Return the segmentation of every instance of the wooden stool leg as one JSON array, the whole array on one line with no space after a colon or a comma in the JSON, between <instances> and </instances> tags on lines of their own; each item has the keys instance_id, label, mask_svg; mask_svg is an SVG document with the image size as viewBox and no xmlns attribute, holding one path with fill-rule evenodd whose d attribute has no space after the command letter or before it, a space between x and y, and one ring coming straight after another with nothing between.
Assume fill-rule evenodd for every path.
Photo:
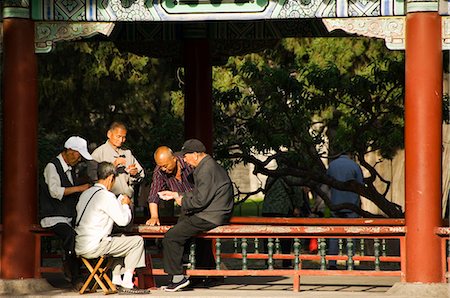
<instances>
[{"instance_id":1,"label":"wooden stool leg","mask_svg":"<svg viewBox=\"0 0 450 298\"><path fill-rule=\"evenodd\" d=\"M93 288L95 291L97 288L99 284L105 294L110 294L117 293L117 290L115 286L112 282L107 274L107 272L109 269L113 261L112 259L108 259L107 265L102 268L99 268L98 271L101 274L94 276L94 277L97 281ZM107 285L103 282L103 280L105 281Z\"/></svg>"},{"instance_id":2,"label":"wooden stool leg","mask_svg":"<svg viewBox=\"0 0 450 298\"><path fill-rule=\"evenodd\" d=\"M96 265L96 269L93 268L87 259L81 257L82 261L88 270L89 270L90 274L89 276L78 293L83 294L87 291L91 292L92 290L89 289L89 286L92 280L96 274L96 272L100 266L104 259L101 257L97 263Z\"/></svg>"},{"instance_id":3,"label":"wooden stool leg","mask_svg":"<svg viewBox=\"0 0 450 298\"><path fill-rule=\"evenodd\" d=\"M78 293L83 294L88 290L91 292L95 292L99 285L105 294L110 294L117 293L117 290L115 286L111 281L107 274L107 272L113 261L112 259L108 259L106 265L102 266L105 260L105 256L101 256L98 260L94 268L87 259L83 258L81 259L87 268L91 273ZM95 280L94 285L89 290L89 286L93 280ZM107 285L103 282L104 280Z\"/></svg>"}]
</instances>

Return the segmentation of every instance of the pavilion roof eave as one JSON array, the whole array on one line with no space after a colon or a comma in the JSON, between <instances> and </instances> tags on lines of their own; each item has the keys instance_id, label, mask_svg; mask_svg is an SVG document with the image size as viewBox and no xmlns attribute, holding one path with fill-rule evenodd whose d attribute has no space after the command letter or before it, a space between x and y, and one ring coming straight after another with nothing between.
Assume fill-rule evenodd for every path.
<instances>
[{"instance_id":1,"label":"pavilion roof eave","mask_svg":"<svg viewBox=\"0 0 450 298\"><path fill-rule=\"evenodd\" d=\"M335 34L336 30L341 30L346 33L385 39L387 47L393 50L404 50L405 22L405 17L369 17L367 18L326 18L322 19L325 28L331 35ZM112 22L36 22L36 52L44 53L51 51L52 47L56 42L88 38L100 35L107 37L112 34L116 24ZM450 16L442 16L442 50L450 50ZM2 22L0 22L0 52L3 38L3 30ZM56 34L56 32L65 32L65 34ZM255 33L259 32L256 29Z\"/></svg>"}]
</instances>

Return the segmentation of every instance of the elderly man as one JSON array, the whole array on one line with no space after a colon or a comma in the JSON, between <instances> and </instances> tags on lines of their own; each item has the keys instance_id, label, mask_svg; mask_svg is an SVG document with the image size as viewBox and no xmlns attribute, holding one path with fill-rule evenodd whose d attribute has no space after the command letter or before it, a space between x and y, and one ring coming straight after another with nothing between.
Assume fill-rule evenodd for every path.
<instances>
[{"instance_id":1,"label":"elderly man","mask_svg":"<svg viewBox=\"0 0 450 298\"><path fill-rule=\"evenodd\" d=\"M127 130L126 126L122 123L116 121L111 124L107 133L108 140L102 145L95 149L92 155L93 159L98 162L106 161L112 163L117 169L118 176L116 182L111 190L116 195L123 194L133 199L134 191L134 185L135 185L141 182L145 175L142 167L130 150L122 148L122 146L126 140Z\"/></svg>"},{"instance_id":2,"label":"elderly man","mask_svg":"<svg viewBox=\"0 0 450 298\"><path fill-rule=\"evenodd\" d=\"M40 223L43 228L47 228L51 230L62 240L65 253L63 261L66 276L77 290L81 285L79 269L80 263L76 256L74 251L75 239L75 233L72 223L76 214L75 207L81 192L89 188L90 184L77 185L75 176L71 169L81 161L82 157L88 160L93 159L87 150L87 141L79 136L72 136L65 142L63 151L56 157L51 160L46 166L43 173L44 180L40 187L40 196L39 213Z\"/></svg>"},{"instance_id":3,"label":"elderly man","mask_svg":"<svg viewBox=\"0 0 450 298\"><path fill-rule=\"evenodd\" d=\"M163 240L163 263L165 272L171 276L171 281L167 287L165 287L165 291L173 292L188 286L190 282L188 278L183 274L182 255L185 243L192 237L198 234L212 229L218 226L228 223L232 215L233 203L233 189L231 181L226 171L209 155L205 153L206 149L202 142L196 139L189 139L184 144L181 150L185 161L195 169L193 173L194 179L194 187L191 191L185 192L181 192L163 191L159 193L160 197L165 200L175 200L177 204L181 206L181 210L187 215L184 219L180 221L167 232Z\"/></svg>"},{"instance_id":4,"label":"elderly man","mask_svg":"<svg viewBox=\"0 0 450 298\"><path fill-rule=\"evenodd\" d=\"M160 225L158 210L159 197L157 193L164 190L168 190L178 192L184 192L191 191L194 185L190 176L194 170L190 165L186 164L181 155L175 155L169 147L165 146L159 146L154 154L154 159L157 165L154 170L152 180L150 191L148 197L150 216L146 223L148 225Z\"/></svg>"},{"instance_id":5,"label":"elderly man","mask_svg":"<svg viewBox=\"0 0 450 298\"><path fill-rule=\"evenodd\" d=\"M118 198L110 191L115 183L116 175L116 170L113 164L106 162L102 162L98 164L97 173L98 181L94 186L83 192L76 207L77 213L76 225L75 230L77 232L75 249L77 254L89 259L99 257L103 255L108 255L114 258L112 277L112 282L119 287L122 292L133 294L145 294L150 291L135 288L133 282L133 276L135 268L145 267L145 259L144 242L142 236L110 236L114 223L120 226L125 226L130 223L132 216L130 207L132 203L128 196L122 195Z\"/></svg>"}]
</instances>

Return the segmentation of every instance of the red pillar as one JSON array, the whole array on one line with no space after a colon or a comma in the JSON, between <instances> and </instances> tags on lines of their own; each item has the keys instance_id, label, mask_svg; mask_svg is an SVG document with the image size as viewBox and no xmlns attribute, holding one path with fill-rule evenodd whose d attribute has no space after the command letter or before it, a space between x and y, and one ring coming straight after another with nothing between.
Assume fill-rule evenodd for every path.
<instances>
[{"instance_id":1,"label":"red pillar","mask_svg":"<svg viewBox=\"0 0 450 298\"><path fill-rule=\"evenodd\" d=\"M212 153L213 144L213 122L212 89L212 74L211 57L209 47L209 43L207 39L186 39L184 45L185 86L185 112L184 116L185 128L185 139L196 138L202 141L205 145L208 153Z\"/></svg>"},{"instance_id":2,"label":"red pillar","mask_svg":"<svg viewBox=\"0 0 450 298\"><path fill-rule=\"evenodd\" d=\"M406 22L406 87L405 110L405 181L407 237L406 242L406 281L429 283L444 281L441 268L441 250L439 238L434 234L434 229L441 224L441 205L442 117L442 80L443 70L441 24L441 18L438 13L430 12L407 13Z\"/></svg>"},{"instance_id":3,"label":"red pillar","mask_svg":"<svg viewBox=\"0 0 450 298\"><path fill-rule=\"evenodd\" d=\"M3 186L2 205L3 232L2 237L1 259L2 267L1 277L5 279L31 278L34 274L34 237L29 231L31 223L36 223L37 189L37 123L38 107L37 84L37 66L34 41L34 22L28 19L7 18L3 20L3 102L3 161L2 182Z\"/></svg>"}]
</instances>

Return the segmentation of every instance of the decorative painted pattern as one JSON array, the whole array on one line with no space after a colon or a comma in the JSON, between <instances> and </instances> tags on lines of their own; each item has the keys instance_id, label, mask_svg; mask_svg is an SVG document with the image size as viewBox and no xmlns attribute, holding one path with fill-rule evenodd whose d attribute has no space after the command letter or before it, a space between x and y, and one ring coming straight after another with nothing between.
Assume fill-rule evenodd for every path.
<instances>
[{"instance_id":1,"label":"decorative painted pattern","mask_svg":"<svg viewBox=\"0 0 450 298\"><path fill-rule=\"evenodd\" d=\"M438 11L442 15L450 15L450 1L424 0L280 0L276 1L262 0L224 0L217 4L211 0L3 0L3 10L14 7L19 8L31 8L33 19L39 21L123 21L127 22L138 21L196 21L219 20L250 20L273 19L322 18L342 18L388 16L404 16L406 12L427 11Z\"/></svg>"},{"instance_id":2,"label":"decorative painted pattern","mask_svg":"<svg viewBox=\"0 0 450 298\"><path fill-rule=\"evenodd\" d=\"M330 31L340 29L347 32L369 37L373 37L385 39L386 45L391 50L405 50L405 17L390 17L388 18L364 18L342 19L324 19L323 21L326 27ZM450 50L450 16L442 16L442 50Z\"/></svg>"},{"instance_id":3,"label":"decorative painted pattern","mask_svg":"<svg viewBox=\"0 0 450 298\"><path fill-rule=\"evenodd\" d=\"M387 18L359 18L337 19L323 19L324 24L329 31L340 29L353 34L384 39L388 48L392 50L404 50L405 46L405 17L391 17ZM97 34L101 34L109 36L115 25L112 23L72 23L50 22L36 22L36 52L41 53L45 53L50 51L56 42L64 40L73 40L91 37ZM240 28L241 31L235 31L229 28L230 32L224 31L216 28L215 37L224 39L229 38L233 35L248 38L255 38L255 35L261 34L257 28L250 29ZM168 34L163 36L161 32L168 32L160 24L152 30L144 30L146 39L153 40L164 40L167 42L175 40L175 31L173 27ZM442 50L450 50L450 17L444 16L442 19ZM273 28L271 40L270 35L264 35L260 42L254 41L248 44L255 48L259 48L266 47L277 39L282 37L281 32ZM216 43L216 46L212 47L213 52L219 56L230 52L230 44ZM232 43L235 54L248 51L236 42ZM173 52L177 52L181 49L175 44L170 44L166 49L167 53L171 53L169 49ZM0 53L2 49L3 33L3 27L0 21ZM133 40L139 36L133 36ZM161 52L159 56L165 56ZM242 35L243 29L246 34Z\"/></svg>"},{"instance_id":4,"label":"decorative painted pattern","mask_svg":"<svg viewBox=\"0 0 450 298\"><path fill-rule=\"evenodd\" d=\"M28 8L30 7L30 3L29 0L3 0L3 7L19 7Z\"/></svg>"},{"instance_id":5,"label":"decorative painted pattern","mask_svg":"<svg viewBox=\"0 0 450 298\"><path fill-rule=\"evenodd\" d=\"M415 12L417 12L438 11L439 3L438 1L432 0L407 0L406 3L407 11L408 13ZM442 3L445 1L441 1Z\"/></svg>"},{"instance_id":6,"label":"decorative painted pattern","mask_svg":"<svg viewBox=\"0 0 450 298\"><path fill-rule=\"evenodd\" d=\"M322 19L326 27L330 32L337 29L341 29L347 32L369 37L375 37L385 39L386 45L390 50L403 50L405 47L404 41L405 37L405 17L378 17L374 18L358 18L336 19Z\"/></svg>"},{"instance_id":7,"label":"decorative painted pattern","mask_svg":"<svg viewBox=\"0 0 450 298\"><path fill-rule=\"evenodd\" d=\"M442 18L442 49L445 50L450 50L450 18L449 16L445 16L443 17Z\"/></svg>"},{"instance_id":8,"label":"decorative painted pattern","mask_svg":"<svg viewBox=\"0 0 450 298\"><path fill-rule=\"evenodd\" d=\"M329 31L340 29L347 32L369 37L373 37L385 39L386 45L391 50L405 50L405 21L406 23L405 17L391 17L381 18L362 18L340 19L323 19L324 24ZM442 50L450 50L450 16L442 16Z\"/></svg>"},{"instance_id":9,"label":"decorative painted pattern","mask_svg":"<svg viewBox=\"0 0 450 298\"><path fill-rule=\"evenodd\" d=\"M149 6L150 0L32 0L32 16L34 20L51 21L153 21L159 18L152 6Z\"/></svg>"},{"instance_id":10,"label":"decorative painted pattern","mask_svg":"<svg viewBox=\"0 0 450 298\"><path fill-rule=\"evenodd\" d=\"M71 23L49 22L36 23L35 35L36 49L36 53L45 53L50 52L55 43L59 41L63 41L74 40L91 37L98 34L109 35L114 27L114 23Z\"/></svg>"},{"instance_id":11,"label":"decorative painted pattern","mask_svg":"<svg viewBox=\"0 0 450 298\"><path fill-rule=\"evenodd\" d=\"M55 20L80 21L172 21L238 20L281 19L351 17L363 17L404 15L405 0L280 0L276 1L260 0L225 0L218 4L214 4L209 0L104 0L32 0L32 15L35 20L42 20L51 21Z\"/></svg>"}]
</instances>

